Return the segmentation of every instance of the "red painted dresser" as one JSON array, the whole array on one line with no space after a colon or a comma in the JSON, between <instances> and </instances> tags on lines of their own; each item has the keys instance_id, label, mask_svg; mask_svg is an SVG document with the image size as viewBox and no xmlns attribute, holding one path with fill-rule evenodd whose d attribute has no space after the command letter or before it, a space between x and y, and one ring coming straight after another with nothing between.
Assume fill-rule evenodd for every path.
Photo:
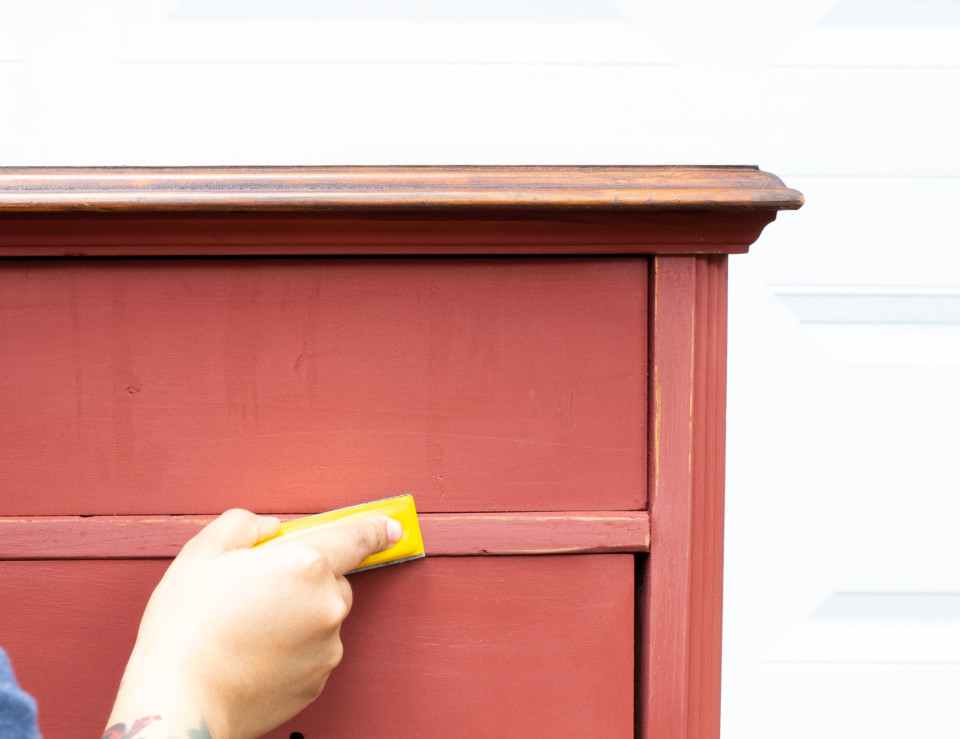
<instances>
[{"instance_id":1,"label":"red painted dresser","mask_svg":"<svg viewBox=\"0 0 960 739\"><path fill-rule=\"evenodd\" d=\"M480 168L0 169L0 636L25 686L39 700L42 729L49 738L99 736L148 595L179 546L214 514L235 506L284 515L306 514L403 492L416 494L428 558L353 576L355 607L344 628L345 658L317 703L270 737L631 737L717 737L719 713L727 253L744 252L780 209L800 207L802 197L771 175L749 167L513 167Z\"/></svg>"}]
</instances>

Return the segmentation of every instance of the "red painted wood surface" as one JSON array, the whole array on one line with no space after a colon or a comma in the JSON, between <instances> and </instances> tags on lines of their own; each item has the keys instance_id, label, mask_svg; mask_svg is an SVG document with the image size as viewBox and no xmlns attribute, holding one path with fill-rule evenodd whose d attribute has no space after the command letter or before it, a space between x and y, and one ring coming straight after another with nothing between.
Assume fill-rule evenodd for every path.
<instances>
[{"instance_id":1,"label":"red painted wood surface","mask_svg":"<svg viewBox=\"0 0 960 739\"><path fill-rule=\"evenodd\" d=\"M649 517L645 511L591 511L587 512L485 513L429 513L418 516L429 556L561 554L600 552L646 552L650 548ZM87 516L71 517L0 518L0 560L163 558L175 556L185 542L211 520L212 516Z\"/></svg>"},{"instance_id":2,"label":"red painted wood surface","mask_svg":"<svg viewBox=\"0 0 960 739\"><path fill-rule=\"evenodd\" d=\"M422 511L638 509L645 504L646 261L642 259L412 260L276 260L0 261L0 408L2 515L216 513L233 506L278 513L323 510L412 490Z\"/></svg>"},{"instance_id":3,"label":"red painted wood surface","mask_svg":"<svg viewBox=\"0 0 960 739\"><path fill-rule=\"evenodd\" d=\"M580 555L555 557L433 558L352 576L356 602L343 630L345 656L318 702L269 737L286 739L297 730L309 739L324 737L585 737L624 738L632 735L633 556L629 555ZM49 737L98 736L106 718L146 600L166 561L114 561L0 562L0 632L24 687L38 698L42 732Z\"/></svg>"},{"instance_id":4,"label":"red painted wood surface","mask_svg":"<svg viewBox=\"0 0 960 739\"><path fill-rule=\"evenodd\" d=\"M587 512L485 513L449 513L419 514L419 520L429 556L557 554L600 552L642 552L650 550L649 516L643 511L591 511ZM0 518L0 560L163 558L175 556L186 541L211 520L212 516L165 516L143 517L113 516Z\"/></svg>"},{"instance_id":5,"label":"red painted wood surface","mask_svg":"<svg viewBox=\"0 0 960 739\"><path fill-rule=\"evenodd\" d=\"M639 708L639 735L645 739L705 739L719 736L720 681L726 331L726 256L690 258L658 258L653 261L652 293L650 514L655 545L644 560L641 617Z\"/></svg>"}]
</instances>

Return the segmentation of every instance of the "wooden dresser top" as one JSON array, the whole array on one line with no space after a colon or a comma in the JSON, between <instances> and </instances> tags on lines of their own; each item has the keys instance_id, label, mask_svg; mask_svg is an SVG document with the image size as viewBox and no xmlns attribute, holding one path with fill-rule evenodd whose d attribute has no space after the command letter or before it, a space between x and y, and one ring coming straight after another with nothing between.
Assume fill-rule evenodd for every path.
<instances>
[{"instance_id":1,"label":"wooden dresser top","mask_svg":"<svg viewBox=\"0 0 960 739\"><path fill-rule=\"evenodd\" d=\"M0 168L0 212L96 212L139 213L165 211L325 211L359 208L366 210L426 209L511 210L597 209L621 211L714 210L744 209L773 211L799 208L803 202L802 194L786 187L778 177L751 166L447 166L395 167L240 167Z\"/></svg>"}]
</instances>

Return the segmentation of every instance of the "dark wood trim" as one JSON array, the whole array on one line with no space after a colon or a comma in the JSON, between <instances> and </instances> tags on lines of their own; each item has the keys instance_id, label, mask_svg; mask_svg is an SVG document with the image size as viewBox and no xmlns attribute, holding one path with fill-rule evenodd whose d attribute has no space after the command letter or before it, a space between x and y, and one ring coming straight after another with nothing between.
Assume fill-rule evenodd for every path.
<instances>
[{"instance_id":1,"label":"dark wood trim","mask_svg":"<svg viewBox=\"0 0 960 739\"><path fill-rule=\"evenodd\" d=\"M717 254L745 252L780 210L800 208L804 198L773 175L752 167L409 167L229 168L0 168L0 257L75 256L265 255Z\"/></svg>"},{"instance_id":2,"label":"dark wood trim","mask_svg":"<svg viewBox=\"0 0 960 739\"><path fill-rule=\"evenodd\" d=\"M0 257L169 256L404 255L542 255L743 253L778 214L774 210L673 212L665 211L557 210L534 212L502 209L485 214L440 209L434 212L295 213L182 213L107 214L38 212L0 215Z\"/></svg>"},{"instance_id":3,"label":"dark wood trim","mask_svg":"<svg viewBox=\"0 0 960 739\"><path fill-rule=\"evenodd\" d=\"M800 208L803 195L784 186L780 179L755 167L625 166L573 167L364 167L0 168L0 212L94 212L139 213L166 211L316 211L361 208L369 210L448 209L611 209L619 211L748 209L775 210Z\"/></svg>"}]
</instances>

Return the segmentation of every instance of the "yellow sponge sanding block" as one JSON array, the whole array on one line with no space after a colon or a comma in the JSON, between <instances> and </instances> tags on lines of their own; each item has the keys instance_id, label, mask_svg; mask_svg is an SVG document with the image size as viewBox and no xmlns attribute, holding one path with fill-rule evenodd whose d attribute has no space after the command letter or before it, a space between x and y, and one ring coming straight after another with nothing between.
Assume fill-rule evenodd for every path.
<instances>
[{"instance_id":1,"label":"yellow sponge sanding block","mask_svg":"<svg viewBox=\"0 0 960 739\"><path fill-rule=\"evenodd\" d=\"M401 495L288 521L282 523L278 535L260 544L261 545L276 541L282 537L302 534L346 518L358 515L384 515L399 521L403 527L401 538L390 548L372 555L363 561L360 566L350 572L355 572L381 566L398 563L425 556L423 540L412 495Z\"/></svg>"}]
</instances>

